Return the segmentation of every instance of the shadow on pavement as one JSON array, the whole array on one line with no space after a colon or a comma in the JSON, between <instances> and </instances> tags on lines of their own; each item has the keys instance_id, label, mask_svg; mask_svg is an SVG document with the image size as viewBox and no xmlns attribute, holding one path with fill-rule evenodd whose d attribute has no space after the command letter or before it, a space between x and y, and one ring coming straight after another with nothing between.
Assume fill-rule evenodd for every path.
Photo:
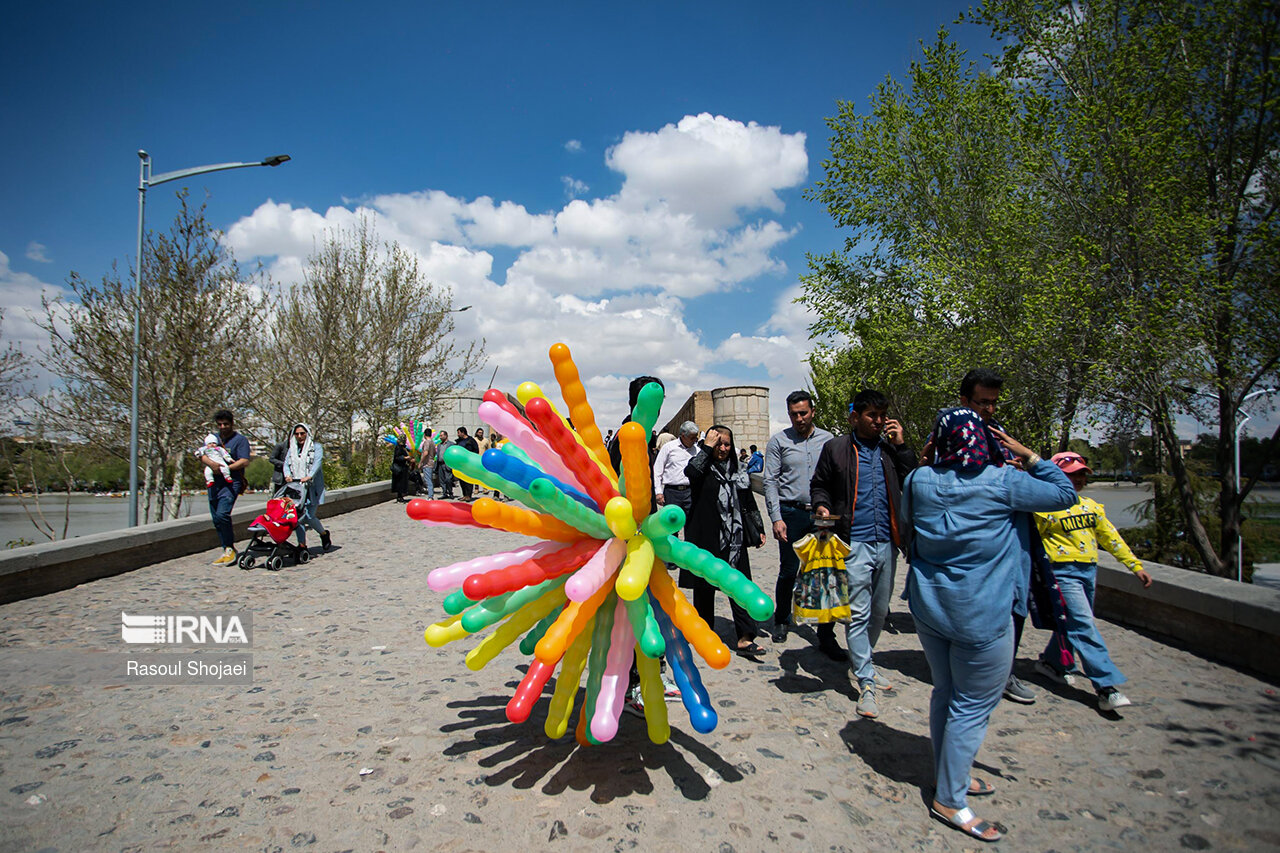
<instances>
[{"instance_id":1,"label":"shadow on pavement","mask_svg":"<svg viewBox=\"0 0 1280 853\"><path fill-rule=\"evenodd\" d=\"M839 735L849 752L861 758L875 774L918 791L921 802L927 805L932 802L935 781L933 772L931 743L928 737L901 731L875 719L856 719L848 721ZM974 769L983 771L991 777L1007 778L1003 770L975 761ZM883 797L885 792L873 790L868 786L870 792Z\"/></svg>"},{"instance_id":2,"label":"shadow on pavement","mask_svg":"<svg viewBox=\"0 0 1280 853\"><path fill-rule=\"evenodd\" d=\"M571 732L554 742L545 736L541 724L545 717L549 695L544 695L525 724L512 724L505 715L509 696L490 695L448 703L448 707L458 709L460 721L440 727L442 732L472 732L471 736L444 749L443 754L451 758L485 750L493 751L477 760L479 766L493 769L482 779L488 786L510 785L521 790L535 787L543 779L542 793L554 796L567 790L590 791L591 800L600 805L633 795L653 793L650 772L666 772L684 798L697 801L706 798L712 789L705 770L697 768L686 759L689 753L726 783L740 782L753 768L738 769L678 726L687 725L682 704L668 702L667 709L672 725L670 741L662 746L650 742L643 720L624 713L617 736L609 744L580 749ZM629 756L625 762L618 761L621 754ZM507 685L514 690L516 681ZM580 690L578 700L586 695Z\"/></svg>"},{"instance_id":3,"label":"shadow on pavement","mask_svg":"<svg viewBox=\"0 0 1280 853\"><path fill-rule=\"evenodd\" d=\"M815 645L799 649L785 649L777 658L783 673L771 681L784 694L811 694L829 690L856 701L856 697L848 676L848 665L830 660Z\"/></svg>"}]
</instances>

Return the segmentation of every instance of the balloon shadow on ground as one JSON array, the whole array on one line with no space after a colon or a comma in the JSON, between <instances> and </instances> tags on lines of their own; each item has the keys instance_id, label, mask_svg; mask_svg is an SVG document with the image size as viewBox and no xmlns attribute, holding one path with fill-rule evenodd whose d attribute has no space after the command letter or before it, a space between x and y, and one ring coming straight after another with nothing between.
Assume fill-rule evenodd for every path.
<instances>
[{"instance_id":1,"label":"balloon shadow on ground","mask_svg":"<svg viewBox=\"0 0 1280 853\"><path fill-rule=\"evenodd\" d=\"M488 750L493 750L476 761L480 767L492 769L482 780L489 786L509 785L521 789L533 788L545 779L541 791L551 796L569 789L590 792L591 801L603 805L618 798L653 792L651 772L665 771L686 800L704 800L712 790L705 773L708 769L725 782L740 782L746 772L731 764L694 737L678 728L684 709L679 703L667 703L668 713L672 724L670 741L661 745L650 742L644 720L624 713L616 737L607 744L583 748L576 743L572 729L558 740L550 740L542 730L553 681L526 723L512 724L505 715L509 696L490 695L448 703L448 707L459 710L459 721L441 727L442 733L474 731L472 739L456 742L444 750L444 756L456 757ZM690 755L704 766L701 770L689 762ZM580 703L586 693L580 690L577 698ZM572 719L577 721L577 704Z\"/></svg>"}]
</instances>

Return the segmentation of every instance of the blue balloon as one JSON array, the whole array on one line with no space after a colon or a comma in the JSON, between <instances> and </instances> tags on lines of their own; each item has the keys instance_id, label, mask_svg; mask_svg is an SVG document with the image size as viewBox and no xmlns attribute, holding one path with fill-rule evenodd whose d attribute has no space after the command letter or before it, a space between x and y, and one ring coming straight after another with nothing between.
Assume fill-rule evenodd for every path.
<instances>
[{"instance_id":1,"label":"blue balloon","mask_svg":"<svg viewBox=\"0 0 1280 853\"><path fill-rule=\"evenodd\" d=\"M528 491L533 481L540 478L550 480L561 492L594 512L601 512L597 503L579 490L546 473L536 466L530 465L513 456L495 448L486 450L481 457L482 465L488 470Z\"/></svg>"},{"instance_id":2,"label":"blue balloon","mask_svg":"<svg viewBox=\"0 0 1280 853\"><path fill-rule=\"evenodd\" d=\"M689 647L682 634L677 630L656 600L651 600L651 605L666 643L666 651L671 673L681 693L681 698L689 715L693 729L704 734L713 731L718 723L718 717L711 705L709 696L702 682Z\"/></svg>"}]
</instances>

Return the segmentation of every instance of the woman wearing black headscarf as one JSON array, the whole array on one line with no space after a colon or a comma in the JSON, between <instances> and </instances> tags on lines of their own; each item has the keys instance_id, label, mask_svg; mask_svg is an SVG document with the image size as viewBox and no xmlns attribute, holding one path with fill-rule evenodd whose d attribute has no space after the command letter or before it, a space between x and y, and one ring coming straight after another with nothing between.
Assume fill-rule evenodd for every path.
<instances>
[{"instance_id":1,"label":"woman wearing black headscarf","mask_svg":"<svg viewBox=\"0 0 1280 853\"><path fill-rule=\"evenodd\" d=\"M749 579L751 574L747 548L764 546L764 526L744 467L739 465L731 429L717 424L706 431L700 452L692 456L685 469L691 488L691 505L685 529L689 541L727 562ZM737 639L735 651L746 656L760 655L764 650L754 642L758 632L757 622L738 603L729 599ZM692 589L694 607L710 627L714 625L715 586L682 568L679 579L681 587Z\"/></svg>"}]
</instances>

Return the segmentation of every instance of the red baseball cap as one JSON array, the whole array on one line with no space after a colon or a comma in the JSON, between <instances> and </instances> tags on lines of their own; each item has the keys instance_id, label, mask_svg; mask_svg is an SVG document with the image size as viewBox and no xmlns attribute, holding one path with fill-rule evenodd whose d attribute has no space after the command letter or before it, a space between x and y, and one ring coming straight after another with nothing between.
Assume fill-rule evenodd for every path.
<instances>
[{"instance_id":1,"label":"red baseball cap","mask_svg":"<svg viewBox=\"0 0 1280 853\"><path fill-rule=\"evenodd\" d=\"M1092 472L1088 466L1085 458L1074 452L1067 451L1055 454L1051 457L1051 461L1059 467L1063 472L1068 474L1082 471L1091 474Z\"/></svg>"}]
</instances>

